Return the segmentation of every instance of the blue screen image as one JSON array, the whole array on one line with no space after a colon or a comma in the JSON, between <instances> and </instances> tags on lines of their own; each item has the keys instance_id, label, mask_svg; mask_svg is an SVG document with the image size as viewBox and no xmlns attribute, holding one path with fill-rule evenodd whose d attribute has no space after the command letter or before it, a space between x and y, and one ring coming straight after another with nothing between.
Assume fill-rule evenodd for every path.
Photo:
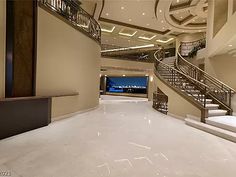
<instances>
[{"instance_id":1,"label":"blue screen image","mask_svg":"<svg viewBox=\"0 0 236 177\"><path fill-rule=\"evenodd\" d=\"M148 81L148 77L107 77L107 90L108 92L123 93L146 93Z\"/></svg>"}]
</instances>

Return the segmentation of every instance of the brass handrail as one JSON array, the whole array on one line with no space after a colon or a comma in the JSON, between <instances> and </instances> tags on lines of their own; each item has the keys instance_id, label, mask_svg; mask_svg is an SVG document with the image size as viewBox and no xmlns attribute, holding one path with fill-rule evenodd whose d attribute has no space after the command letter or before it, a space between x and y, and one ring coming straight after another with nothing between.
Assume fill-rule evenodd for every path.
<instances>
[{"instance_id":1,"label":"brass handrail","mask_svg":"<svg viewBox=\"0 0 236 177\"><path fill-rule=\"evenodd\" d=\"M183 75L192 81L197 83L204 87L208 88L209 90L209 86L193 78L178 70L172 67L165 63L160 60L157 59L156 55L159 51L159 50L154 53L154 58L159 62L165 66L171 69L172 70L173 70L181 75Z\"/></svg>"},{"instance_id":2,"label":"brass handrail","mask_svg":"<svg viewBox=\"0 0 236 177\"><path fill-rule=\"evenodd\" d=\"M56 16L58 17L58 16L72 26L77 29L84 34L94 40L100 44L101 44L101 28L97 21L80 6L80 2L76 0L53 0L55 1L47 0L37 0L39 4L39 6Z\"/></svg>"},{"instance_id":3,"label":"brass handrail","mask_svg":"<svg viewBox=\"0 0 236 177\"><path fill-rule=\"evenodd\" d=\"M177 55L183 60L190 65L201 72L205 74L205 76L207 76L213 80L214 80L219 83L223 85L225 87L232 91L232 93L235 93L236 91L235 90L224 83L216 78L213 77L206 72L196 66L190 62L183 58L179 52L180 51L177 51ZM176 62L178 59L177 57L177 59Z\"/></svg>"}]
</instances>

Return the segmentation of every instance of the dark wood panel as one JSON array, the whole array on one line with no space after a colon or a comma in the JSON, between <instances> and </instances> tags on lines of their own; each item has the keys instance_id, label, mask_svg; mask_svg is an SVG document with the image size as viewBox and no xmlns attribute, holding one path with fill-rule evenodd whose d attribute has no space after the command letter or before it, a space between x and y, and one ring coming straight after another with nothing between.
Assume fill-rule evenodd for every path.
<instances>
[{"instance_id":1,"label":"dark wood panel","mask_svg":"<svg viewBox=\"0 0 236 177\"><path fill-rule=\"evenodd\" d=\"M35 93L35 76L36 54L36 44L37 10L37 1L33 0L23 0L19 1L15 0L7 0L7 32L8 32L6 40L7 42L6 53L7 51L6 66L6 97L12 97L33 96Z\"/></svg>"},{"instance_id":2,"label":"dark wood panel","mask_svg":"<svg viewBox=\"0 0 236 177\"><path fill-rule=\"evenodd\" d=\"M15 99L4 101L0 101L0 139L6 138L15 135L28 131L39 128L45 126L47 126L51 121L51 98L38 98L32 99L34 98L30 99L23 99L13 100Z\"/></svg>"}]
</instances>

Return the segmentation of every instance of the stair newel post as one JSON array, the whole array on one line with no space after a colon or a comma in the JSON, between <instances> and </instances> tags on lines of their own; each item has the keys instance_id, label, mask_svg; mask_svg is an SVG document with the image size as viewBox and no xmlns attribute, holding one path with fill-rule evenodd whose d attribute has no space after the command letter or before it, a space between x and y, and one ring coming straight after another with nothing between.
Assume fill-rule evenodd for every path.
<instances>
[{"instance_id":1,"label":"stair newel post","mask_svg":"<svg viewBox=\"0 0 236 177\"><path fill-rule=\"evenodd\" d=\"M204 108L206 108L206 86L204 89Z\"/></svg>"},{"instance_id":2,"label":"stair newel post","mask_svg":"<svg viewBox=\"0 0 236 177\"><path fill-rule=\"evenodd\" d=\"M230 89L229 90L229 100L228 98L229 102L229 106L231 109L231 99L232 93Z\"/></svg>"}]
</instances>

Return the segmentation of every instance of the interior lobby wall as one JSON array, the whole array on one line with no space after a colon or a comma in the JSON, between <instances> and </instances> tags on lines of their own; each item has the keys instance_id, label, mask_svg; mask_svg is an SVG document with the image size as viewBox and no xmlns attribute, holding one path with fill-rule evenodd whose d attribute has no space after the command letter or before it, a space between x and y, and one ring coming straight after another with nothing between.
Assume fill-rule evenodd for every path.
<instances>
[{"instance_id":1,"label":"interior lobby wall","mask_svg":"<svg viewBox=\"0 0 236 177\"><path fill-rule=\"evenodd\" d=\"M5 94L5 31L6 25L5 27L6 15L6 2L5 0L1 0L0 3L0 98L3 98Z\"/></svg>"},{"instance_id":2,"label":"interior lobby wall","mask_svg":"<svg viewBox=\"0 0 236 177\"><path fill-rule=\"evenodd\" d=\"M100 63L100 48L99 44L54 16L39 8L38 11L38 44L37 63L36 86L36 94L39 96L47 96L73 93L78 92L78 96L58 97L52 98L52 116L54 119L68 114L84 110L87 110L98 106L99 102L99 85Z\"/></svg>"},{"instance_id":3,"label":"interior lobby wall","mask_svg":"<svg viewBox=\"0 0 236 177\"><path fill-rule=\"evenodd\" d=\"M168 94L168 113L169 113L182 118L186 118L187 115L190 115L195 116L200 118L201 116L201 111L196 107L190 103L181 96L174 91L165 84L158 78L155 75L154 80L154 87L159 87L167 96Z\"/></svg>"},{"instance_id":4,"label":"interior lobby wall","mask_svg":"<svg viewBox=\"0 0 236 177\"><path fill-rule=\"evenodd\" d=\"M81 4L82 2L81 6L85 11L91 15L93 15L94 10L96 5L95 6L96 2L97 1L80 0Z\"/></svg>"},{"instance_id":5,"label":"interior lobby wall","mask_svg":"<svg viewBox=\"0 0 236 177\"><path fill-rule=\"evenodd\" d=\"M236 90L236 85L235 72L236 62L236 58L231 55L227 54L222 54L224 55L218 55L207 59L206 63L207 68L205 69L209 70L208 66L209 68L210 66L211 74L213 75L220 80L231 87ZM235 113L236 111L236 96L234 96L232 102L232 107L234 111Z\"/></svg>"},{"instance_id":6,"label":"interior lobby wall","mask_svg":"<svg viewBox=\"0 0 236 177\"><path fill-rule=\"evenodd\" d=\"M214 23L215 5L215 1L209 1L208 4L209 4L208 8L208 12L207 33L207 57L211 57L218 54L230 43L231 39L235 37L236 35L235 31L236 21L236 13L233 13L233 1L227 1L229 2L228 7L228 15L226 23L225 23L217 33L214 37ZM211 72L210 69L209 72Z\"/></svg>"}]
</instances>

